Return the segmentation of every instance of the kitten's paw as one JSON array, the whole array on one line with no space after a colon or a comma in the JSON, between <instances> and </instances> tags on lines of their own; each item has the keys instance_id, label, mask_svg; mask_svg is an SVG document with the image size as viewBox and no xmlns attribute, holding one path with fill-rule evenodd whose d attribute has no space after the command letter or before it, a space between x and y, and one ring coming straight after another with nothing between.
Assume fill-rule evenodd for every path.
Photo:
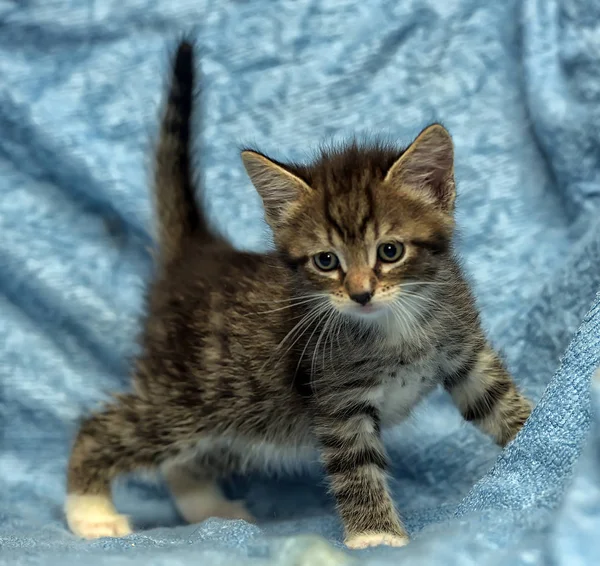
<instances>
[{"instance_id":1,"label":"kitten's paw","mask_svg":"<svg viewBox=\"0 0 600 566\"><path fill-rule=\"evenodd\" d=\"M410 540L408 536L402 536L386 533L364 533L349 536L345 541L346 546L351 549L362 549L381 545L385 545L399 547L407 545Z\"/></svg>"},{"instance_id":2,"label":"kitten's paw","mask_svg":"<svg viewBox=\"0 0 600 566\"><path fill-rule=\"evenodd\" d=\"M245 507L243 501L232 501L226 498L214 480L197 478L185 468L175 467L166 468L165 476L180 514L188 523L193 524L199 523L209 518L214 517L234 520L239 519L254 523L255 520Z\"/></svg>"},{"instance_id":3,"label":"kitten's paw","mask_svg":"<svg viewBox=\"0 0 600 566\"><path fill-rule=\"evenodd\" d=\"M83 538L92 539L107 537L122 537L132 533L128 518L118 513L109 499L103 496L87 495L72 495L67 496L65 509L68 526L73 533Z\"/></svg>"}]
</instances>

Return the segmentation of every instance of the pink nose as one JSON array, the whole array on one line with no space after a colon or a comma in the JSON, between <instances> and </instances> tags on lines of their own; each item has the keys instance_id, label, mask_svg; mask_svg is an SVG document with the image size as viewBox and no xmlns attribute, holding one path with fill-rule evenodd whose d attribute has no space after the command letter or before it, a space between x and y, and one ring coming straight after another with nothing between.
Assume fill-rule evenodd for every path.
<instances>
[{"instance_id":1,"label":"pink nose","mask_svg":"<svg viewBox=\"0 0 600 566\"><path fill-rule=\"evenodd\" d=\"M346 291L351 299L363 305L369 302L369 301L373 295L375 286L374 275L370 269L366 269L350 269L347 274L344 283Z\"/></svg>"}]
</instances>

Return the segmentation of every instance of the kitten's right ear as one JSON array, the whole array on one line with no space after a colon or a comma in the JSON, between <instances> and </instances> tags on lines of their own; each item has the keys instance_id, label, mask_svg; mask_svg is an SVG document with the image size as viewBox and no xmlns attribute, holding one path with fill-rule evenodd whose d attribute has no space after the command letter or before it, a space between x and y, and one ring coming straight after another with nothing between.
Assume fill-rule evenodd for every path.
<instances>
[{"instance_id":1,"label":"kitten's right ear","mask_svg":"<svg viewBox=\"0 0 600 566\"><path fill-rule=\"evenodd\" d=\"M244 166L252 182L262 199L264 205L267 222L273 227L279 226L293 206L305 195L311 192L310 187L301 179L283 167L259 153L249 150L244 150L241 155Z\"/></svg>"}]
</instances>

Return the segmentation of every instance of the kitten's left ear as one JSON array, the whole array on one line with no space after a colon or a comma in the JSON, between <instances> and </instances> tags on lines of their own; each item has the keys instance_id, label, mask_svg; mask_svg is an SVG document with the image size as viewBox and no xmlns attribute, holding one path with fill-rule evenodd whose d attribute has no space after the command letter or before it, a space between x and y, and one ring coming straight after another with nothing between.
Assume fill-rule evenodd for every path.
<instances>
[{"instance_id":1,"label":"kitten's left ear","mask_svg":"<svg viewBox=\"0 0 600 566\"><path fill-rule=\"evenodd\" d=\"M424 191L433 198L434 202L447 212L453 211L456 194L453 167L453 144L449 132L439 124L434 124L424 129L404 153L392 166L386 175L385 182L400 190L403 187L411 187Z\"/></svg>"},{"instance_id":2,"label":"kitten's left ear","mask_svg":"<svg viewBox=\"0 0 600 566\"><path fill-rule=\"evenodd\" d=\"M273 228L279 227L293 205L305 195L311 192L310 187L301 179L289 171L283 166L273 161L260 153L249 150L244 150L241 155L244 166L252 182L263 201L267 223Z\"/></svg>"}]
</instances>

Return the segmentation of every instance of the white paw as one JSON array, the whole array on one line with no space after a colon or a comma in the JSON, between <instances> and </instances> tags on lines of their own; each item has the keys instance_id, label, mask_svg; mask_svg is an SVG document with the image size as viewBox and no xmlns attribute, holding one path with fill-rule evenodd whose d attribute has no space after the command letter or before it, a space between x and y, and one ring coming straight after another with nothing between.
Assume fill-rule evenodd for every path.
<instances>
[{"instance_id":1,"label":"white paw","mask_svg":"<svg viewBox=\"0 0 600 566\"><path fill-rule=\"evenodd\" d=\"M65 505L65 509L68 526L74 534L87 539L94 539L104 537L122 537L132 533L128 518L118 513L109 498L103 496L83 495L69 495Z\"/></svg>"},{"instance_id":2,"label":"white paw","mask_svg":"<svg viewBox=\"0 0 600 566\"><path fill-rule=\"evenodd\" d=\"M381 545L385 545L397 547L401 547L407 545L410 540L407 536L401 536L385 533L366 533L364 534L350 535L345 541L346 546L351 549L362 549Z\"/></svg>"},{"instance_id":3,"label":"white paw","mask_svg":"<svg viewBox=\"0 0 600 566\"><path fill-rule=\"evenodd\" d=\"M214 517L234 520L239 519L249 522L255 522L254 518L246 509L242 501L232 501L227 499L213 480L205 480L196 478L185 468L172 467L166 469L165 476L179 512L186 521L191 524L199 523L209 518Z\"/></svg>"}]
</instances>

